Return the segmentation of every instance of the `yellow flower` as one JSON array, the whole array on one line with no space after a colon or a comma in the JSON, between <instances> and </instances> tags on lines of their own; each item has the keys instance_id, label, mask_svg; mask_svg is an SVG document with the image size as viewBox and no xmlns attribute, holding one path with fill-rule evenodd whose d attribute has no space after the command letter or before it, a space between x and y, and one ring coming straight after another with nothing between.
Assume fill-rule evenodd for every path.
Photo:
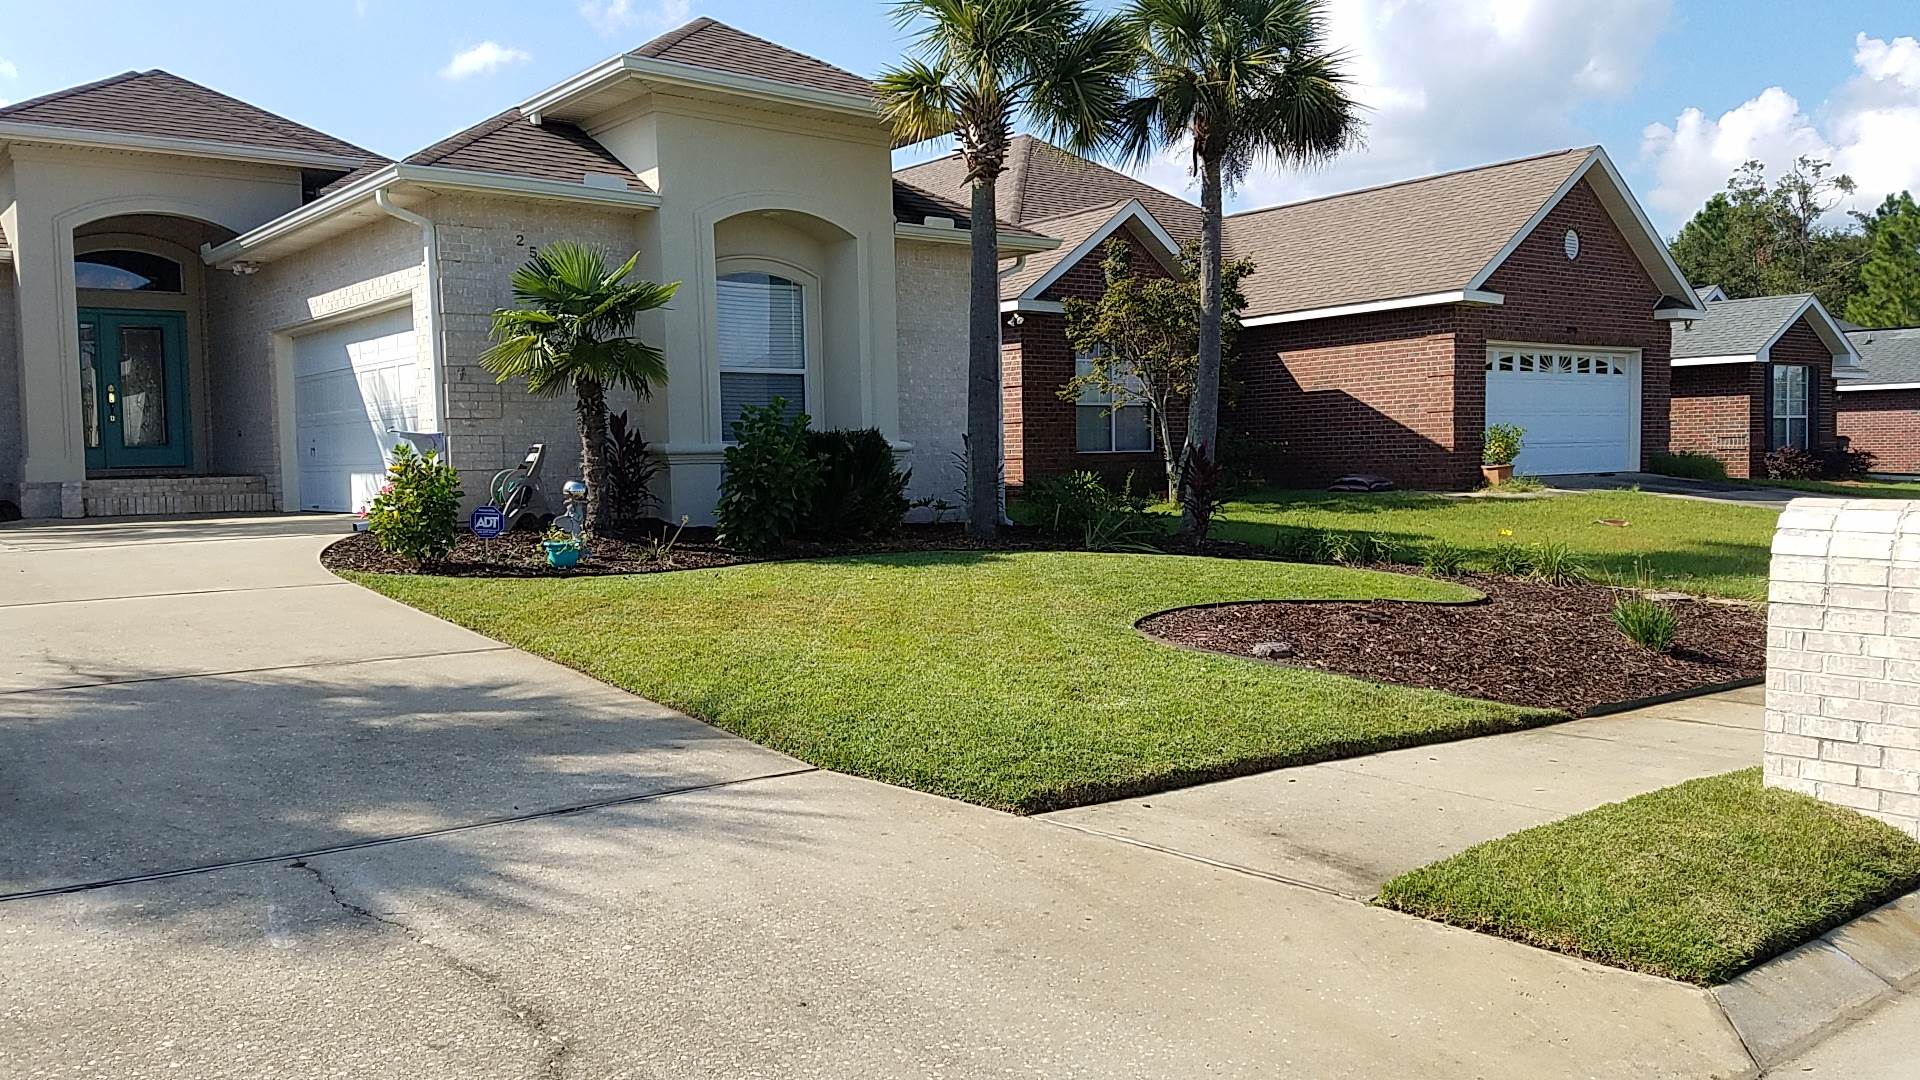
<instances>
[{"instance_id":1,"label":"yellow flower","mask_svg":"<svg viewBox=\"0 0 1920 1080\"><path fill-rule=\"evenodd\" d=\"M1499 535L1504 538L1509 538L1515 534L1511 528L1504 528L1500 530Z\"/></svg>"}]
</instances>

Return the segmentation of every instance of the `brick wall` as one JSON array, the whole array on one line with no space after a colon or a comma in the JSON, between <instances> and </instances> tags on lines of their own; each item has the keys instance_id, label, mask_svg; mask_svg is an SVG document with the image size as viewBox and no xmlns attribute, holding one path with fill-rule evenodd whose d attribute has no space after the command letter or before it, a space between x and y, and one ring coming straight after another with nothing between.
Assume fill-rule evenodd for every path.
<instances>
[{"instance_id":1,"label":"brick wall","mask_svg":"<svg viewBox=\"0 0 1920 1080\"><path fill-rule=\"evenodd\" d=\"M1766 783L1869 813L1920 838L1920 501L1796 499L1781 516L1773 544L1768 634L1768 667L1764 742Z\"/></svg>"},{"instance_id":2,"label":"brick wall","mask_svg":"<svg viewBox=\"0 0 1920 1080\"><path fill-rule=\"evenodd\" d=\"M1673 450L1706 453L1722 461L1731 477L1757 477L1768 440L1765 400L1765 370L1756 363L1686 366L1673 370L1671 424Z\"/></svg>"},{"instance_id":3,"label":"brick wall","mask_svg":"<svg viewBox=\"0 0 1920 1080\"><path fill-rule=\"evenodd\" d=\"M1809 442L1816 448L1831 448L1836 442L1836 383L1832 373L1833 358L1829 347L1821 340L1804 316L1770 349L1770 359L1775 364L1795 364L1810 367L1809 384L1812 395L1812 429Z\"/></svg>"},{"instance_id":4,"label":"brick wall","mask_svg":"<svg viewBox=\"0 0 1920 1080\"><path fill-rule=\"evenodd\" d=\"M1849 439L1853 448L1871 451L1876 457L1874 468L1891 472L1920 473L1920 390L1862 390L1837 395L1837 434Z\"/></svg>"},{"instance_id":5,"label":"brick wall","mask_svg":"<svg viewBox=\"0 0 1920 1080\"><path fill-rule=\"evenodd\" d=\"M21 458L20 376L18 352L18 317L12 263L0 263L0 499L18 501L19 495L15 489Z\"/></svg>"}]
</instances>

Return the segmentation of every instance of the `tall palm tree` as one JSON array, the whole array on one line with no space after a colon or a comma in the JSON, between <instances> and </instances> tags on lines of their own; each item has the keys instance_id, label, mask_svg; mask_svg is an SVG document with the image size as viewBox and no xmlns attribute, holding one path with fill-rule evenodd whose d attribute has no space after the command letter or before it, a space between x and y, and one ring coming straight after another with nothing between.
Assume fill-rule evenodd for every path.
<instances>
[{"instance_id":1,"label":"tall palm tree","mask_svg":"<svg viewBox=\"0 0 1920 1080\"><path fill-rule=\"evenodd\" d=\"M638 252L616 269L608 269L605 251L575 242L558 242L545 247L512 274L512 290L519 307L495 310L490 324L494 344L477 359L502 382L521 377L535 396L556 396L570 387L575 394L582 468L587 485L586 524L591 532L607 525L603 499L606 474L604 455L607 435L607 389L628 388L644 398L668 376L663 352L632 337L633 320L642 312L664 306L680 285L627 280L637 266Z\"/></svg>"},{"instance_id":2,"label":"tall palm tree","mask_svg":"<svg viewBox=\"0 0 1920 1080\"><path fill-rule=\"evenodd\" d=\"M1046 138L1082 154L1106 149L1133 64L1131 38L1117 18L1090 16L1081 0L900 0L895 9L899 24L915 33L911 55L877 79L877 94L884 113L902 142L919 142L951 135L956 139L971 188L971 261L967 429L969 453L969 533L989 538L998 531L1001 444L998 264L996 181L1005 168L1014 121L1024 117Z\"/></svg>"},{"instance_id":3,"label":"tall palm tree","mask_svg":"<svg viewBox=\"0 0 1920 1080\"><path fill-rule=\"evenodd\" d=\"M1182 462L1210 463L1216 451L1222 347L1221 244L1223 186L1240 182L1256 162L1272 160L1289 167L1323 163L1359 140L1361 107L1350 97L1346 55L1327 46L1325 0L1132 0L1124 16L1138 41L1140 96L1124 105L1118 147L1122 156L1143 164L1160 148L1189 142L1192 172L1200 178L1203 225L1201 240L1199 353ZM1183 532L1196 533L1204 528L1191 485L1183 484Z\"/></svg>"}]
</instances>

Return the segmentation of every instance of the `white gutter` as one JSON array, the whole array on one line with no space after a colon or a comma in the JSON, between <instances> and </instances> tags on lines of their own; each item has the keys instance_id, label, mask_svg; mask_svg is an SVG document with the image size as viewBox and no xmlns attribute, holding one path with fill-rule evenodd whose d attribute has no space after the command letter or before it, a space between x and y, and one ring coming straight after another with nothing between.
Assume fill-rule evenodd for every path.
<instances>
[{"instance_id":1,"label":"white gutter","mask_svg":"<svg viewBox=\"0 0 1920 1080\"><path fill-rule=\"evenodd\" d=\"M1732 354L1728 355L1684 358L1675 358L1669 361L1671 367L1684 367L1763 362L1759 354Z\"/></svg>"},{"instance_id":2,"label":"white gutter","mask_svg":"<svg viewBox=\"0 0 1920 1080\"><path fill-rule=\"evenodd\" d=\"M545 115L561 110L573 99L605 90L629 78L672 86L721 91L844 114L872 121L880 120L878 105L873 98L864 95L817 89L774 80L659 59L622 55L591 68L521 102L517 109L538 126Z\"/></svg>"},{"instance_id":3,"label":"white gutter","mask_svg":"<svg viewBox=\"0 0 1920 1080\"><path fill-rule=\"evenodd\" d=\"M1852 383L1837 385L1836 390L1840 392L1875 391L1920 390L1920 382L1909 382L1905 383L1892 383L1872 384Z\"/></svg>"},{"instance_id":4,"label":"white gutter","mask_svg":"<svg viewBox=\"0 0 1920 1080\"><path fill-rule=\"evenodd\" d=\"M1412 308L1462 303L1496 306L1504 304L1504 294L1482 290L1458 290L1378 301L1311 309L1242 319L1241 327L1248 328Z\"/></svg>"},{"instance_id":5,"label":"white gutter","mask_svg":"<svg viewBox=\"0 0 1920 1080\"><path fill-rule=\"evenodd\" d=\"M430 376L434 384L435 415L433 429L442 433L446 432L447 390L445 379L441 282L436 229L432 219L394 204L384 186L373 191L375 204L387 215L422 229L423 265L428 302L428 328Z\"/></svg>"},{"instance_id":6,"label":"white gutter","mask_svg":"<svg viewBox=\"0 0 1920 1080\"><path fill-rule=\"evenodd\" d=\"M199 139L141 135L25 122L0 122L0 142L15 141L104 149L133 150L164 154L349 171L366 166L369 160L322 152L268 147Z\"/></svg>"},{"instance_id":7,"label":"white gutter","mask_svg":"<svg viewBox=\"0 0 1920 1080\"><path fill-rule=\"evenodd\" d=\"M1055 301L1024 299L1001 300L1000 309L1003 313L1022 312L1050 313L1057 314L1065 312L1063 301Z\"/></svg>"}]
</instances>

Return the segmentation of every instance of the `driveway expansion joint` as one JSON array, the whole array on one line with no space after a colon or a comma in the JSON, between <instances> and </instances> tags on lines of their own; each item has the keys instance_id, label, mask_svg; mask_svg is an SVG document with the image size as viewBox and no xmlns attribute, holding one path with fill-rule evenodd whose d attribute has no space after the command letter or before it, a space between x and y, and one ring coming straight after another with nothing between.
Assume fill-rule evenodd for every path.
<instances>
[{"instance_id":1,"label":"driveway expansion joint","mask_svg":"<svg viewBox=\"0 0 1920 1080\"><path fill-rule=\"evenodd\" d=\"M1231 862L1225 861L1111 832L1068 823L1049 817L1039 818L1052 826L1151 851L1211 867L1370 906L1372 898L1349 894L1327 886Z\"/></svg>"}]
</instances>

